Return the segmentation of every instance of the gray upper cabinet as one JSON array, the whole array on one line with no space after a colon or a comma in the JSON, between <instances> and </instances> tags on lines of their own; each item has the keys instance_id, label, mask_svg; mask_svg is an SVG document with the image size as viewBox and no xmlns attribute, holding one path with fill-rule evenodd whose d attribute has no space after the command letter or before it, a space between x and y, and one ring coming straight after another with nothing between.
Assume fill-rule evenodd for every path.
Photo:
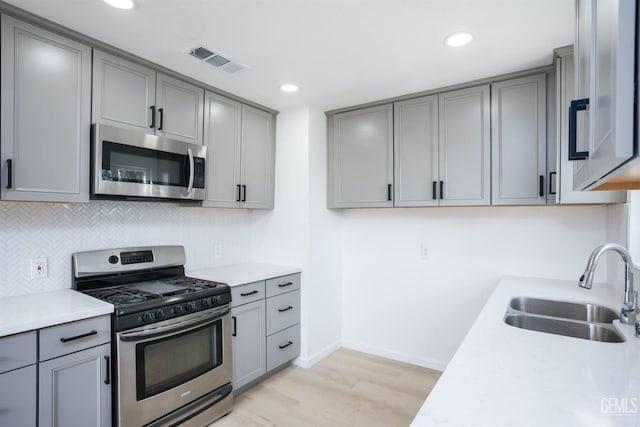
<instances>
[{"instance_id":1,"label":"gray upper cabinet","mask_svg":"<svg viewBox=\"0 0 640 427\"><path fill-rule=\"evenodd\" d=\"M483 85L439 94L439 172L440 178L438 186L443 188L438 197L440 205L489 205L491 201L490 142L490 85Z\"/></svg>"},{"instance_id":2,"label":"gray upper cabinet","mask_svg":"<svg viewBox=\"0 0 640 427\"><path fill-rule=\"evenodd\" d=\"M158 73L157 78L156 103L158 116L157 133L175 139L193 143L202 144L203 140L204 100L204 89L165 75Z\"/></svg>"},{"instance_id":3,"label":"gray upper cabinet","mask_svg":"<svg viewBox=\"0 0 640 427\"><path fill-rule=\"evenodd\" d=\"M205 98L205 144L208 148L207 183L207 200L203 201L203 206L226 207L235 207L259 209L272 209L274 202L275 148L275 123L273 114L248 106L207 91Z\"/></svg>"},{"instance_id":4,"label":"gray upper cabinet","mask_svg":"<svg viewBox=\"0 0 640 427\"><path fill-rule=\"evenodd\" d=\"M328 153L329 157L329 169L328 204L330 208L365 207L393 207L392 195L393 173L393 104L388 104L334 115L330 119L330 129Z\"/></svg>"},{"instance_id":5,"label":"gray upper cabinet","mask_svg":"<svg viewBox=\"0 0 640 427\"><path fill-rule=\"evenodd\" d=\"M204 101L204 89L166 75L134 62L96 50L95 49L93 61L93 99L92 122L101 123L168 137L172 139L201 144L203 139Z\"/></svg>"},{"instance_id":6,"label":"gray upper cabinet","mask_svg":"<svg viewBox=\"0 0 640 427\"><path fill-rule=\"evenodd\" d=\"M394 206L438 206L438 200L438 117L438 99L437 95L430 96L394 103Z\"/></svg>"},{"instance_id":7,"label":"gray upper cabinet","mask_svg":"<svg viewBox=\"0 0 640 427\"><path fill-rule=\"evenodd\" d=\"M156 74L154 70L124 59L107 54L94 49L93 58L93 84L92 123L102 123L145 132L153 134L152 123L152 108L155 104Z\"/></svg>"},{"instance_id":8,"label":"gray upper cabinet","mask_svg":"<svg viewBox=\"0 0 640 427\"><path fill-rule=\"evenodd\" d=\"M546 74L539 74L495 83L491 85L492 188L492 205L518 204L546 204L546 96Z\"/></svg>"},{"instance_id":9,"label":"gray upper cabinet","mask_svg":"<svg viewBox=\"0 0 640 427\"><path fill-rule=\"evenodd\" d=\"M634 156L634 56L635 36L636 2L628 0L597 1L593 0L577 0L576 68L576 97L580 99L588 99L588 109L579 112L577 116L588 116L588 132L578 132L576 137L583 140L579 147L586 147L586 164L574 173L574 189L591 188L600 184L603 178L613 172Z\"/></svg>"},{"instance_id":10,"label":"gray upper cabinet","mask_svg":"<svg viewBox=\"0 0 640 427\"><path fill-rule=\"evenodd\" d=\"M1 124L1 175L0 198L7 200L23 200L65 202L84 202L89 200L89 138L91 83L91 51L89 47L59 35L2 14L1 21Z\"/></svg>"}]
</instances>

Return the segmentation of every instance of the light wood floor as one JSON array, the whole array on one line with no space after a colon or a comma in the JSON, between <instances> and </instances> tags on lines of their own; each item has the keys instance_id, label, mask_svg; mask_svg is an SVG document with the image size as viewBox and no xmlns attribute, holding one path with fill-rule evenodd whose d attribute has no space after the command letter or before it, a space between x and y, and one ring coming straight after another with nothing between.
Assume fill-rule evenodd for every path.
<instances>
[{"instance_id":1,"label":"light wood floor","mask_svg":"<svg viewBox=\"0 0 640 427\"><path fill-rule=\"evenodd\" d=\"M288 367L236 397L234 409L230 414L214 423L213 427L241 427L275 426L281 427L330 426L368 427L379 426L408 426L440 376L440 372L345 349L340 349L309 369L292 366Z\"/></svg>"}]
</instances>

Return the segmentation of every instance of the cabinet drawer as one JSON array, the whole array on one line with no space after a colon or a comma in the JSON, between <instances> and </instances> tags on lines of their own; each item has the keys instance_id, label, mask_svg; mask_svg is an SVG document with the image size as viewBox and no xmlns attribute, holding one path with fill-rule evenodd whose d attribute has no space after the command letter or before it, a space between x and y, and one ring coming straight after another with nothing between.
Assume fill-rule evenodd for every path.
<instances>
[{"instance_id":1,"label":"cabinet drawer","mask_svg":"<svg viewBox=\"0 0 640 427\"><path fill-rule=\"evenodd\" d=\"M40 331L40 355L39 360L42 361L110 342L110 315L105 315L46 328Z\"/></svg>"},{"instance_id":2,"label":"cabinet drawer","mask_svg":"<svg viewBox=\"0 0 640 427\"><path fill-rule=\"evenodd\" d=\"M267 371L270 371L279 366L299 356L300 352L300 325L298 324L268 337L267 338Z\"/></svg>"},{"instance_id":3,"label":"cabinet drawer","mask_svg":"<svg viewBox=\"0 0 640 427\"><path fill-rule=\"evenodd\" d=\"M294 291L272 297L267 299L267 336L287 328L295 324L300 322L300 291Z\"/></svg>"},{"instance_id":4,"label":"cabinet drawer","mask_svg":"<svg viewBox=\"0 0 640 427\"><path fill-rule=\"evenodd\" d=\"M297 290L300 288L300 273L292 274L291 275L283 276L276 278L266 280L266 294L267 298L290 291Z\"/></svg>"},{"instance_id":5,"label":"cabinet drawer","mask_svg":"<svg viewBox=\"0 0 640 427\"><path fill-rule=\"evenodd\" d=\"M6 373L0 375L0 426L35 426L37 409L36 402L36 397L37 384L36 375L37 369L36 364Z\"/></svg>"},{"instance_id":6,"label":"cabinet drawer","mask_svg":"<svg viewBox=\"0 0 640 427\"><path fill-rule=\"evenodd\" d=\"M231 303L231 307L233 307L265 298L265 281L258 281L234 287L231 288L232 299Z\"/></svg>"},{"instance_id":7,"label":"cabinet drawer","mask_svg":"<svg viewBox=\"0 0 640 427\"><path fill-rule=\"evenodd\" d=\"M37 337L35 331L27 332L0 338L0 373L23 367L32 364L36 363L37 349Z\"/></svg>"}]
</instances>

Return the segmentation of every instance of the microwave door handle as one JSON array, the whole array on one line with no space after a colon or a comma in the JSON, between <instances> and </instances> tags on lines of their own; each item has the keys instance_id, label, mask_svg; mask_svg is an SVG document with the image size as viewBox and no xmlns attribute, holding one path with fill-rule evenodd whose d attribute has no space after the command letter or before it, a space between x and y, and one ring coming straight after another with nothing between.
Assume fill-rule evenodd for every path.
<instances>
[{"instance_id":1,"label":"microwave door handle","mask_svg":"<svg viewBox=\"0 0 640 427\"><path fill-rule=\"evenodd\" d=\"M194 158L192 150L189 147L188 151L189 163L189 178L187 191L187 195L191 194L192 190L193 190L194 174L195 165L194 164Z\"/></svg>"}]
</instances>

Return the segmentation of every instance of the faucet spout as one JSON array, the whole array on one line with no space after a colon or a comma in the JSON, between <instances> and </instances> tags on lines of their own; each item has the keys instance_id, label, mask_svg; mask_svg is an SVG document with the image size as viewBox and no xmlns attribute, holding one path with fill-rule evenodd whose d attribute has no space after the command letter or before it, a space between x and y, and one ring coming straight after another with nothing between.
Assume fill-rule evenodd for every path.
<instances>
[{"instance_id":1,"label":"faucet spout","mask_svg":"<svg viewBox=\"0 0 640 427\"><path fill-rule=\"evenodd\" d=\"M624 263L625 267L624 300L620 315L620 320L622 324L636 325L636 315L640 313L637 303L638 292L634 290L633 276L633 269L639 269L634 265L630 254L623 246L613 243L609 243L597 247L591 254L589 258L583 275L580 277L578 285L587 289L591 289L593 284L595 270L599 260L602 255L607 252L612 251L620 255Z\"/></svg>"}]
</instances>

